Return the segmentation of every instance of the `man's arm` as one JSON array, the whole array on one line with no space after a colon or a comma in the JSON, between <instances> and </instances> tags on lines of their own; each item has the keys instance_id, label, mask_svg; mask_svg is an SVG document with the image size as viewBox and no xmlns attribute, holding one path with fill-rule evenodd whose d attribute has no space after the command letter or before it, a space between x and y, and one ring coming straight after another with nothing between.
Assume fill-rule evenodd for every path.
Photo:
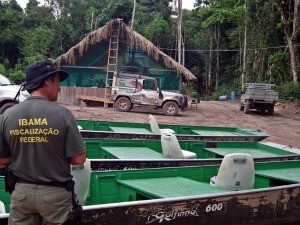
<instances>
[{"instance_id":1,"label":"man's arm","mask_svg":"<svg viewBox=\"0 0 300 225\"><path fill-rule=\"evenodd\" d=\"M11 162L11 157L7 157L3 158L0 158L0 165L9 165Z\"/></svg>"},{"instance_id":2,"label":"man's arm","mask_svg":"<svg viewBox=\"0 0 300 225\"><path fill-rule=\"evenodd\" d=\"M84 153L82 154L73 156L69 158L69 161L71 165L83 165L85 163L86 159L86 154Z\"/></svg>"}]
</instances>

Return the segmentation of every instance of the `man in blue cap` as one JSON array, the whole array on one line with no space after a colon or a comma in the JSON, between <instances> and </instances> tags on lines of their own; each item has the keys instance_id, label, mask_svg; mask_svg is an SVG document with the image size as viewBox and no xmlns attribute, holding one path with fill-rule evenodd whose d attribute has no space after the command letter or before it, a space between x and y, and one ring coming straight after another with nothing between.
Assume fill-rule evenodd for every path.
<instances>
[{"instance_id":1,"label":"man in blue cap","mask_svg":"<svg viewBox=\"0 0 300 225\"><path fill-rule=\"evenodd\" d=\"M69 74L65 72L58 70L52 62L46 60L42 60L28 66L26 70L26 81L22 90L26 90L32 95L26 100L8 109L0 118L0 164L6 164L15 180L15 188L10 188L11 196L11 202L9 220L8 224L36 225L47 224L63 224L68 218L69 213L72 208L72 193L69 188L69 185L72 180L70 165L83 165L86 159L86 151L74 116L70 110L56 103L60 89L59 82L65 80Z\"/></svg>"}]
</instances>

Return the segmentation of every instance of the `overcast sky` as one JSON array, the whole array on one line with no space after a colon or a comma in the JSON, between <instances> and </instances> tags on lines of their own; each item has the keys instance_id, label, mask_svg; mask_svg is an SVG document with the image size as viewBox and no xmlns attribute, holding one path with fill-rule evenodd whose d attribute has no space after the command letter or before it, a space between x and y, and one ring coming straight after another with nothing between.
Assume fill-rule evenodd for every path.
<instances>
[{"instance_id":1,"label":"overcast sky","mask_svg":"<svg viewBox=\"0 0 300 225\"><path fill-rule=\"evenodd\" d=\"M190 9L194 8L193 7L194 2L195 4L195 0L183 0L183 8ZM28 1L29 0L17 0L17 1L22 8L25 8ZM43 0L37 0L41 3L43 3Z\"/></svg>"}]
</instances>

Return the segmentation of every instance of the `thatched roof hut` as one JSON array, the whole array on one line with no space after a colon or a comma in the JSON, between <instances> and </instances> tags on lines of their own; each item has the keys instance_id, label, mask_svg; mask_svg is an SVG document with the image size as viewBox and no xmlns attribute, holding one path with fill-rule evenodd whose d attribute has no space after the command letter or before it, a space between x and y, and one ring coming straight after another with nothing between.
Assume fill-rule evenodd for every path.
<instances>
[{"instance_id":1,"label":"thatched roof hut","mask_svg":"<svg viewBox=\"0 0 300 225\"><path fill-rule=\"evenodd\" d=\"M121 21L117 21L121 23L121 32L120 34L122 38L127 39L128 44L131 44L139 46L139 48L149 56L157 61L162 60L166 68L175 70L184 78L189 81L194 81L197 79L190 71L160 50L152 43L141 35L129 27ZM67 52L59 57L55 60L55 64L59 67L63 64L75 65L78 57L82 57L85 52L92 46L104 40L108 40L113 29L113 26L116 20L112 20L108 22L107 21L106 25L90 33L80 42L74 46Z\"/></svg>"}]
</instances>

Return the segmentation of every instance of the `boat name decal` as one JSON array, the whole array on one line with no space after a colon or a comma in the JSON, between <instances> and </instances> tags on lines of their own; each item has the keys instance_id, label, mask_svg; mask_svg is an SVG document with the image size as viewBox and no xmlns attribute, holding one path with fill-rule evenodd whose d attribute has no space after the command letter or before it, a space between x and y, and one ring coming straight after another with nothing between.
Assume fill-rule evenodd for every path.
<instances>
[{"instance_id":1,"label":"boat name decal","mask_svg":"<svg viewBox=\"0 0 300 225\"><path fill-rule=\"evenodd\" d=\"M108 171L123 170L135 170L139 168L131 167L126 167L122 168L116 167L104 168L106 167L101 167L96 170L97 171Z\"/></svg>"},{"instance_id":2,"label":"boat name decal","mask_svg":"<svg viewBox=\"0 0 300 225\"><path fill-rule=\"evenodd\" d=\"M197 209L199 205L197 204L190 209L182 210L177 210L175 209L167 211L163 209L161 209L152 213L148 218L146 224L149 224L154 222L158 220L158 223L162 223L164 221L170 221L175 219L179 217L198 216Z\"/></svg>"},{"instance_id":3,"label":"boat name decal","mask_svg":"<svg viewBox=\"0 0 300 225\"><path fill-rule=\"evenodd\" d=\"M215 211L219 210L217 211L219 211L223 208L223 204L221 203L217 204L211 204L207 205L206 210L206 212Z\"/></svg>"}]
</instances>

